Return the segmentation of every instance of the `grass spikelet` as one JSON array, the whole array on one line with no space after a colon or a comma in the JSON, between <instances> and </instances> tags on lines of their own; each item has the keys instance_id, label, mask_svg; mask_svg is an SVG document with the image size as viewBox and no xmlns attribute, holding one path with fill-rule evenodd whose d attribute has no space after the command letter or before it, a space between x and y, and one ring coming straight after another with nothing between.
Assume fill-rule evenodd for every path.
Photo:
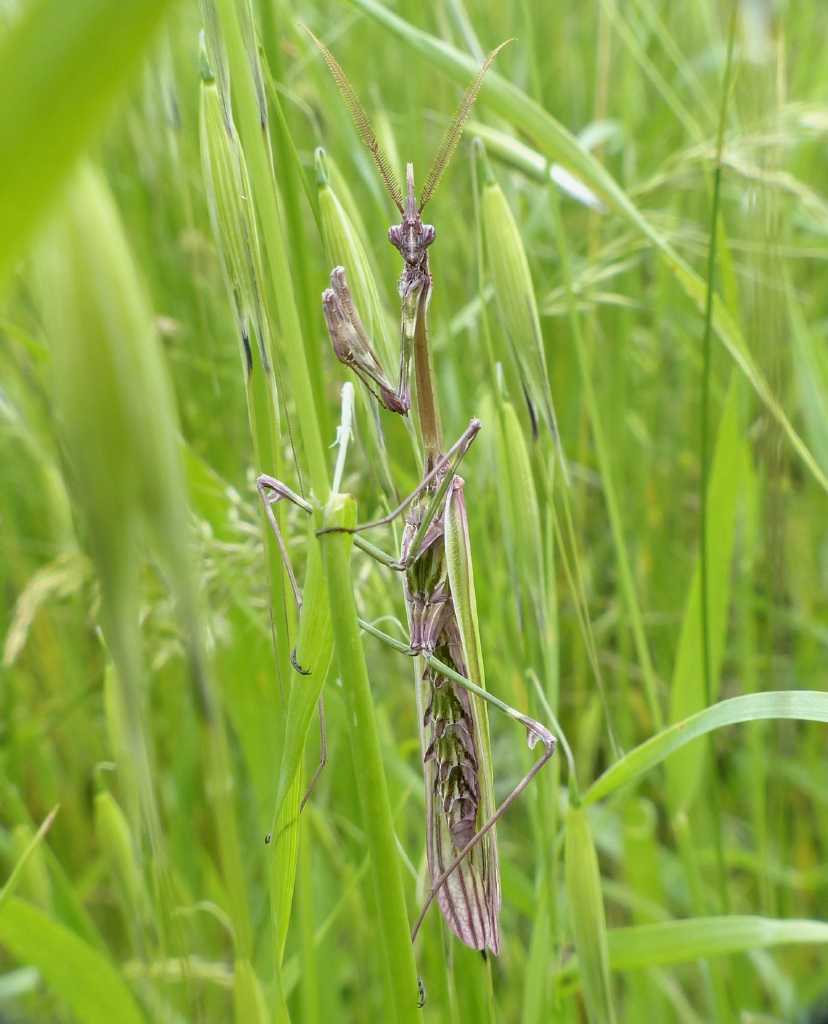
<instances>
[{"instance_id":1,"label":"grass spikelet","mask_svg":"<svg viewBox=\"0 0 828 1024\"><path fill-rule=\"evenodd\" d=\"M258 302L257 287L261 259L255 222L250 201L250 186L245 163L231 115L225 110L214 75L203 51L199 115L201 156L208 210L224 275L243 337L249 337L252 317Z\"/></svg>"},{"instance_id":2,"label":"grass spikelet","mask_svg":"<svg viewBox=\"0 0 828 1024\"><path fill-rule=\"evenodd\" d=\"M134 839L123 811L113 795L105 790L96 794L94 803L95 831L99 846L121 893L122 912L134 930L143 926L149 905L146 899L142 874L136 855Z\"/></svg>"},{"instance_id":3,"label":"grass spikelet","mask_svg":"<svg viewBox=\"0 0 828 1024\"><path fill-rule=\"evenodd\" d=\"M541 419L557 443L558 437L557 424L550 391L544 346L534 287L522 238L507 198L492 172L481 144L475 147L483 164L484 176L481 210L489 272L495 295L501 328L508 342L513 370L517 370L517 378L528 408L533 434L537 436Z\"/></svg>"},{"instance_id":4,"label":"grass spikelet","mask_svg":"<svg viewBox=\"0 0 828 1024\"><path fill-rule=\"evenodd\" d=\"M546 603L544 563L537 553L542 549L542 533L537 495L532 473L529 449L514 406L511 401L501 400L499 408L496 439L499 468L508 483L500 491L504 504L504 521L510 528L505 532L512 548L515 576L520 582L520 593L528 599L535 610L534 621L542 620Z\"/></svg>"},{"instance_id":5,"label":"grass spikelet","mask_svg":"<svg viewBox=\"0 0 828 1024\"><path fill-rule=\"evenodd\" d=\"M236 316L253 449L257 465L277 475L282 472L281 429L270 316L265 299L264 257L252 201L252 190L244 153L240 144L231 112L222 98L219 85L208 63L208 56L203 47L199 121L202 164L209 214L228 294ZM277 611L277 634L282 650L288 647L281 626L283 618L284 588L278 556L267 529L265 534L269 548L274 607ZM212 49L219 67L225 62L223 51L215 40Z\"/></svg>"},{"instance_id":6,"label":"grass spikelet","mask_svg":"<svg viewBox=\"0 0 828 1024\"><path fill-rule=\"evenodd\" d=\"M135 277L112 203L100 178L88 167L82 171L60 216L54 220L40 247L37 262L40 306L52 346L56 397L63 427L74 495L85 517L86 535L104 588L118 589L136 573L136 537L144 497L142 485L155 469L148 451L146 412L156 397L150 390L148 368L142 346L153 330L148 310L136 290ZM98 273L104 262L110 271L104 281Z\"/></svg>"}]
</instances>

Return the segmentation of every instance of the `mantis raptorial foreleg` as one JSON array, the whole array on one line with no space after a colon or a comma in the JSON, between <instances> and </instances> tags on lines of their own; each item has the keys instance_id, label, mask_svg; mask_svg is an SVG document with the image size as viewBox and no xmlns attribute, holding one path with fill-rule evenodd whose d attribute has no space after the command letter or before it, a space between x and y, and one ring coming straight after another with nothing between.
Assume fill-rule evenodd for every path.
<instances>
[{"instance_id":1,"label":"mantis raptorial foreleg","mask_svg":"<svg viewBox=\"0 0 828 1024\"><path fill-rule=\"evenodd\" d=\"M274 507L280 500L288 500L308 513L312 511L310 504L303 498L292 490L284 483L269 475L263 474L257 478L257 489L265 509L268 520L276 540L285 570L286 570L298 611L302 606L302 596L288 554L287 549L274 512Z\"/></svg>"},{"instance_id":2,"label":"mantis raptorial foreleg","mask_svg":"<svg viewBox=\"0 0 828 1024\"><path fill-rule=\"evenodd\" d=\"M344 267L338 266L333 269L330 276L331 287L324 291L322 297L323 311L329 336L337 359L353 370L368 389L387 410L404 415L410 407L408 383L410 355L406 356L406 345L402 346L399 382L396 389L392 386L375 353L361 319L357 311L347 282Z\"/></svg>"},{"instance_id":3,"label":"mantis raptorial foreleg","mask_svg":"<svg viewBox=\"0 0 828 1024\"><path fill-rule=\"evenodd\" d=\"M478 697L519 723L527 730L529 747L533 748L539 741L543 746L543 754L490 816L463 847L438 877L433 879L431 889L412 930L412 943L415 939L427 912L440 889L477 844L486 836L516 799L521 795L548 760L553 756L556 748L556 738L540 723L507 704L473 681L462 675L431 654L417 651L434 671ZM360 628L401 653L412 654L407 646L360 618Z\"/></svg>"}]
</instances>

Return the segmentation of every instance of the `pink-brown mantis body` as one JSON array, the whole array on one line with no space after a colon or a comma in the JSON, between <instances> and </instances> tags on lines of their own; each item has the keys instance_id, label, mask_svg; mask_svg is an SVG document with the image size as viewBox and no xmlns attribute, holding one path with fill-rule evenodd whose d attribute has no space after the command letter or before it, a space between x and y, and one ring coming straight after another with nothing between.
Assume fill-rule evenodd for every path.
<instances>
[{"instance_id":1,"label":"pink-brown mantis body","mask_svg":"<svg viewBox=\"0 0 828 1024\"><path fill-rule=\"evenodd\" d=\"M416 391L416 412L422 440L424 474L420 485L389 515L353 529L356 545L402 575L409 630L409 645L401 644L366 622L362 628L421 661L418 690L427 815L426 849L432 887L411 935L414 939L430 903L436 898L448 927L469 947L499 953L501 942L499 920L501 897L495 824L555 751L555 737L542 725L496 698L485 689L463 481L455 471L482 426L476 418L444 454L428 347L427 317L432 288L428 249L437 235L433 226L422 222L422 212L433 193L459 141L462 129L486 72L505 43L488 55L441 143L418 202L412 164L407 164L405 198L344 72L326 47L314 37L351 113L361 139L369 149L402 220L389 229L388 238L404 259L399 285L401 304L401 337L399 379L394 387L383 369L352 300L344 268L335 267L321 303L336 358L351 368L387 411L406 416L411 406L409 379L413 363ZM498 808L495 803L487 709L490 703L526 727L530 748L540 741L544 752ZM398 515L406 516L400 555L396 560L363 538L362 532L391 522ZM275 528L270 505L286 496L310 510L308 504L272 477L261 476L258 486Z\"/></svg>"}]
</instances>

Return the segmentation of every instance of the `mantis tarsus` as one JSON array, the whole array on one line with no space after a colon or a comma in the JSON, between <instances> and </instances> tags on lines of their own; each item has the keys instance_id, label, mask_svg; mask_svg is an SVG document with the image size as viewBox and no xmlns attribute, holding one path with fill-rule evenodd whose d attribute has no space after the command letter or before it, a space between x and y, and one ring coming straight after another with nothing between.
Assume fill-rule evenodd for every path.
<instances>
[{"instance_id":1,"label":"mantis tarsus","mask_svg":"<svg viewBox=\"0 0 828 1024\"><path fill-rule=\"evenodd\" d=\"M386 189L402 218L387 234L405 261L398 288L401 300L401 345L399 383L393 387L375 354L352 299L343 267L335 268L321 302L336 358L352 368L385 409L404 416L410 409L409 375L413 364L416 387L416 407L423 447L424 477L416 489L386 517L353 528L356 546L402 574L409 629L409 645L402 644L365 622L363 629L407 654L421 657L418 691L427 809L427 853L432 888L412 932L412 942L435 897L451 930L470 948L500 952L500 881L494 825L553 754L556 740L544 726L500 701L485 689L463 483L456 470L481 428L475 419L444 455L428 350L427 316L432 286L428 250L435 237L435 228L422 222L422 211L433 194L454 151L485 74L505 43L488 55L441 142L418 202L415 194L413 164L407 163L405 197L347 78L329 50L313 36L341 92L361 138L371 152ZM487 703L495 706L527 728L529 747L542 743L543 753L499 807L495 807ZM272 509L274 503L286 497L310 513L311 505L273 477L261 476L257 484L288 569L291 587L301 607L301 598ZM386 524L402 514L406 515L400 556L397 560L363 538L363 531Z\"/></svg>"}]
</instances>

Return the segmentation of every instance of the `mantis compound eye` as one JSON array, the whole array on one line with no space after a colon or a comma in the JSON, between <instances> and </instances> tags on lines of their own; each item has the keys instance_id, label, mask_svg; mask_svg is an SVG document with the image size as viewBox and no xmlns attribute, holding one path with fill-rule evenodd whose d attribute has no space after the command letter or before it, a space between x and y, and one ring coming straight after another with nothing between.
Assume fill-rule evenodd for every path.
<instances>
[{"instance_id":1,"label":"mantis compound eye","mask_svg":"<svg viewBox=\"0 0 828 1024\"><path fill-rule=\"evenodd\" d=\"M389 228L388 235L389 242L394 246L399 249L401 245L401 225L394 225Z\"/></svg>"},{"instance_id":2,"label":"mantis compound eye","mask_svg":"<svg viewBox=\"0 0 828 1024\"><path fill-rule=\"evenodd\" d=\"M429 224L424 224L422 228L422 244L424 248L432 244L436 236L436 230L434 226Z\"/></svg>"}]
</instances>

